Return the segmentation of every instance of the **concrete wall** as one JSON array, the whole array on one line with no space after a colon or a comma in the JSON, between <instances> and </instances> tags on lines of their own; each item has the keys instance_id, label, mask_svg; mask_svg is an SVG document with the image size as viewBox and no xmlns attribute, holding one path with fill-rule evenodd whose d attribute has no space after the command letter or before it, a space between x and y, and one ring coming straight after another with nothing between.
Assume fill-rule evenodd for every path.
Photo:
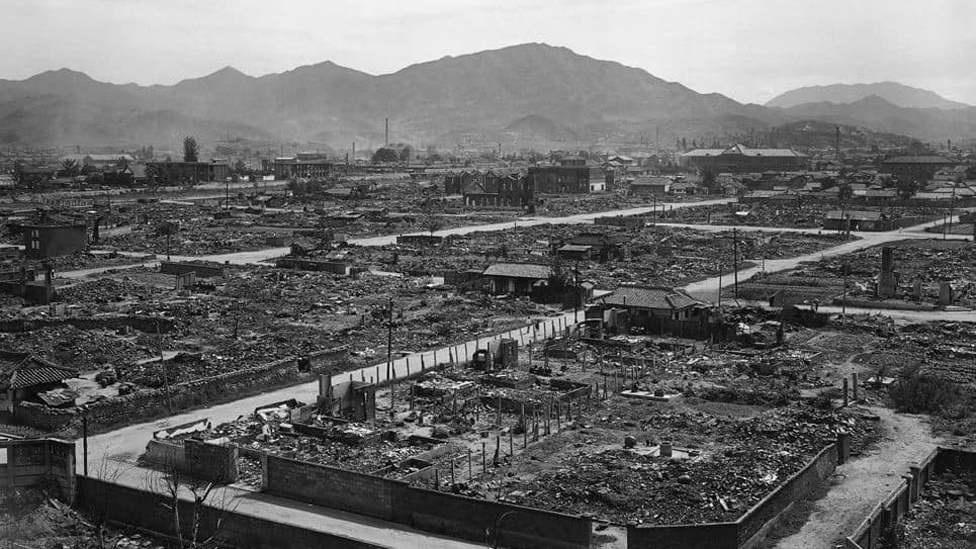
<instances>
[{"instance_id":1,"label":"concrete wall","mask_svg":"<svg viewBox=\"0 0 976 549\"><path fill-rule=\"evenodd\" d=\"M845 548L850 549L876 549L883 546L883 537L888 529L898 524L902 518L919 498L924 487L933 476L950 468L959 468L970 471L976 470L976 452L970 452L954 449L938 448L923 460L909 465L909 473L902 475L902 481L883 499L876 505L850 536L845 539Z\"/></svg>"},{"instance_id":2,"label":"concrete wall","mask_svg":"<svg viewBox=\"0 0 976 549\"><path fill-rule=\"evenodd\" d=\"M177 443L157 440L150 440L142 457L143 460L149 464L161 467L176 467L181 468L185 467L184 452L183 446Z\"/></svg>"},{"instance_id":3,"label":"concrete wall","mask_svg":"<svg viewBox=\"0 0 976 549\"><path fill-rule=\"evenodd\" d=\"M238 452L236 447L213 444L193 439L186 439L184 443L184 461L189 472L195 477L214 482L231 484L238 480L238 468L237 464Z\"/></svg>"},{"instance_id":4,"label":"concrete wall","mask_svg":"<svg viewBox=\"0 0 976 549\"><path fill-rule=\"evenodd\" d=\"M189 272L193 272L199 277L204 278L224 276L224 271L222 267L216 265L212 265L190 262L172 262L164 261L160 263L160 272L166 274L184 274Z\"/></svg>"},{"instance_id":5,"label":"concrete wall","mask_svg":"<svg viewBox=\"0 0 976 549\"><path fill-rule=\"evenodd\" d=\"M237 466L238 446L212 444L193 439L186 439L182 443L154 440L150 441L142 458L148 463L164 470L181 470L199 479L221 483L232 483L237 481L239 475Z\"/></svg>"},{"instance_id":6,"label":"concrete wall","mask_svg":"<svg viewBox=\"0 0 976 549\"><path fill-rule=\"evenodd\" d=\"M737 523L714 523L705 525L654 526L650 525L628 526L627 531L627 545L628 549L644 548L649 549L737 549Z\"/></svg>"},{"instance_id":7,"label":"concrete wall","mask_svg":"<svg viewBox=\"0 0 976 549\"><path fill-rule=\"evenodd\" d=\"M744 515L738 519L738 529L737 538L739 547L749 546L756 541L751 538L762 531L766 525L775 520L795 502L801 500L820 486L833 472L838 464L847 458L839 455L839 445L833 444L825 448L802 469L753 507Z\"/></svg>"},{"instance_id":8,"label":"concrete wall","mask_svg":"<svg viewBox=\"0 0 976 549\"><path fill-rule=\"evenodd\" d=\"M322 261L291 258L282 258L275 261L275 267L282 268L301 270L329 272L329 273L347 276L351 274L352 265L348 263L335 261Z\"/></svg>"},{"instance_id":9,"label":"concrete wall","mask_svg":"<svg viewBox=\"0 0 976 549\"><path fill-rule=\"evenodd\" d=\"M381 549L377 546L343 537L262 519L236 511L205 506L200 523L201 527L200 539L213 535L216 522L220 519L219 536L227 545L252 549ZM175 535L172 515L163 508L158 495L148 492L86 477L79 477L77 507L117 522L141 528L166 536ZM190 502L181 502L180 509L181 516L189 517L193 511ZM184 524L185 535L189 534L189 524Z\"/></svg>"},{"instance_id":10,"label":"concrete wall","mask_svg":"<svg viewBox=\"0 0 976 549\"><path fill-rule=\"evenodd\" d=\"M486 530L494 530L498 520L498 539L501 546L519 549L577 549L589 547L592 527L590 518L568 515L478 499L413 487L409 487L401 492L403 499L396 505L400 515L398 521L422 530L474 541L486 541Z\"/></svg>"},{"instance_id":11,"label":"concrete wall","mask_svg":"<svg viewBox=\"0 0 976 549\"><path fill-rule=\"evenodd\" d=\"M300 501L388 520L394 520L394 491L399 483L392 480L286 458L268 455L264 481L264 491L270 494Z\"/></svg>"},{"instance_id":12,"label":"concrete wall","mask_svg":"<svg viewBox=\"0 0 976 549\"><path fill-rule=\"evenodd\" d=\"M75 490L75 447L73 443L52 439L22 439L18 440L0 440L0 492L17 488L54 488L59 498L69 502L73 501Z\"/></svg>"},{"instance_id":13,"label":"concrete wall","mask_svg":"<svg viewBox=\"0 0 976 549\"><path fill-rule=\"evenodd\" d=\"M495 529L495 520L500 520L500 545L520 549L574 549L590 547L591 522L589 518L573 516L412 487L401 481L268 455L265 459L264 492L274 495L405 524L429 532L481 542L485 540L486 529Z\"/></svg>"}]
</instances>

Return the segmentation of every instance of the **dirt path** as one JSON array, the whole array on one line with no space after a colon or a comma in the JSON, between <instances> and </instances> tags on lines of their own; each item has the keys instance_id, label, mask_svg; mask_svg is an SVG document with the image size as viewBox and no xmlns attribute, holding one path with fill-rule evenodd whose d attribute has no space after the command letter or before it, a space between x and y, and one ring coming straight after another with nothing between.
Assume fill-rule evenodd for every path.
<instances>
[{"instance_id":1,"label":"dirt path","mask_svg":"<svg viewBox=\"0 0 976 549\"><path fill-rule=\"evenodd\" d=\"M882 439L871 451L838 467L831 480L833 484L825 496L815 503L815 509L799 532L778 541L776 549L828 549L834 547L836 541L851 533L879 501L901 482L901 475L908 472L909 463L924 458L937 446L937 440L932 435L927 421L922 416L898 414L887 408L869 407L864 408L880 417L879 426L883 431Z\"/></svg>"}]
</instances>

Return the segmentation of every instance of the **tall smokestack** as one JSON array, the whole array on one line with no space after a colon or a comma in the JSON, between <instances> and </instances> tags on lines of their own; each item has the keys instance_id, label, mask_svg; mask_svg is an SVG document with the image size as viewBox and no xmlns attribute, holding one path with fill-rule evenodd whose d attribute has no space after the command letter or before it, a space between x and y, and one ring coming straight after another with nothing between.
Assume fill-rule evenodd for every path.
<instances>
[{"instance_id":1,"label":"tall smokestack","mask_svg":"<svg viewBox=\"0 0 976 549\"><path fill-rule=\"evenodd\" d=\"M385 120L385 143L388 148L389 145L389 121L387 117Z\"/></svg>"},{"instance_id":2,"label":"tall smokestack","mask_svg":"<svg viewBox=\"0 0 976 549\"><path fill-rule=\"evenodd\" d=\"M947 139L947 150L951 152L951 139Z\"/></svg>"},{"instance_id":3,"label":"tall smokestack","mask_svg":"<svg viewBox=\"0 0 976 549\"><path fill-rule=\"evenodd\" d=\"M836 125L835 130L835 154L837 158L840 158L840 127Z\"/></svg>"}]
</instances>

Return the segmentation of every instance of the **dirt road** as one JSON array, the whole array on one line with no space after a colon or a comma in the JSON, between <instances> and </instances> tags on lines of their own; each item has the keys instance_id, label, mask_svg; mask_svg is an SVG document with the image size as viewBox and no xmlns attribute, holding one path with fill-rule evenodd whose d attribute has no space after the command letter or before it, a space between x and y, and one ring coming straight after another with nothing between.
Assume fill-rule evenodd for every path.
<instances>
[{"instance_id":1,"label":"dirt road","mask_svg":"<svg viewBox=\"0 0 976 549\"><path fill-rule=\"evenodd\" d=\"M829 549L835 546L835 542L850 534L872 509L883 498L902 481L901 475L907 473L910 462L921 460L936 448L938 440L932 436L929 425L923 417L912 415L898 414L887 408L870 407L865 409L880 417L879 427L883 432L883 437L879 444L865 455L857 457L838 467L831 479L833 483L825 497L816 502L814 511L799 532L779 540L776 549Z\"/></svg>"}]
</instances>

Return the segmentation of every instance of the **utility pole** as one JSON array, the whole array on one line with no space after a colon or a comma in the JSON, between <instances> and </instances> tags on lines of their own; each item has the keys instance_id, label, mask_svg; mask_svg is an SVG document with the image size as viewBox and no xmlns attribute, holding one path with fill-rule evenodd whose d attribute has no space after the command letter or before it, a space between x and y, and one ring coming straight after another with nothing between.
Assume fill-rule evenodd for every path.
<instances>
[{"instance_id":1,"label":"utility pole","mask_svg":"<svg viewBox=\"0 0 976 549\"><path fill-rule=\"evenodd\" d=\"M574 289L576 297L574 301L574 323L579 323L578 316L580 305L581 297L579 283L579 276L578 261L574 269L575 288Z\"/></svg>"},{"instance_id":2,"label":"utility pole","mask_svg":"<svg viewBox=\"0 0 976 549\"><path fill-rule=\"evenodd\" d=\"M159 320L156 321L157 338L158 348L162 373L166 393L168 408L169 412L172 414L173 410L169 380L162 346L162 340Z\"/></svg>"},{"instance_id":3,"label":"utility pole","mask_svg":"<svg viewBox=\"0 0 976 549\"><path fill-rule=\"evenodd\" d=\"M844 290L842 304L842 317L846 317L846 305L848 293L849 267L849 263L845 262L843 266L844 272Z\"/></svg>"},{"instance_id":4,"label":"utility pole","mask_svg":"<svg viewBox=\"0 0 976 549\"><path fill-rule=\"evenodd\" d=\"M733 227L733 263L734 285L734 298L738 301L738 264L737 241L737 229Z\"/></svg>"},{"instance_id":5,"label":"utility pole","mask_svg":"<svg viewBox=\"0 0 976 549\"><path fill-rule=\"evenodd\" d=\"M387 380L392 380L391 369L392 371L392 343L393 321L393 301L391 297L389 300L388 329L388 356L386 376Z\"/></svg>"},{"instance_id":6,"label":"utility pole","mask_svg":"<svg viewBox=\"0 0 976 549\"><path fill-rule=\"evenodd\" d=\"M719 260L718 269L719 273L718 278L718 306L721 307L722 297L722 267L721 260Z\"/></svg>"}]
</instances>

